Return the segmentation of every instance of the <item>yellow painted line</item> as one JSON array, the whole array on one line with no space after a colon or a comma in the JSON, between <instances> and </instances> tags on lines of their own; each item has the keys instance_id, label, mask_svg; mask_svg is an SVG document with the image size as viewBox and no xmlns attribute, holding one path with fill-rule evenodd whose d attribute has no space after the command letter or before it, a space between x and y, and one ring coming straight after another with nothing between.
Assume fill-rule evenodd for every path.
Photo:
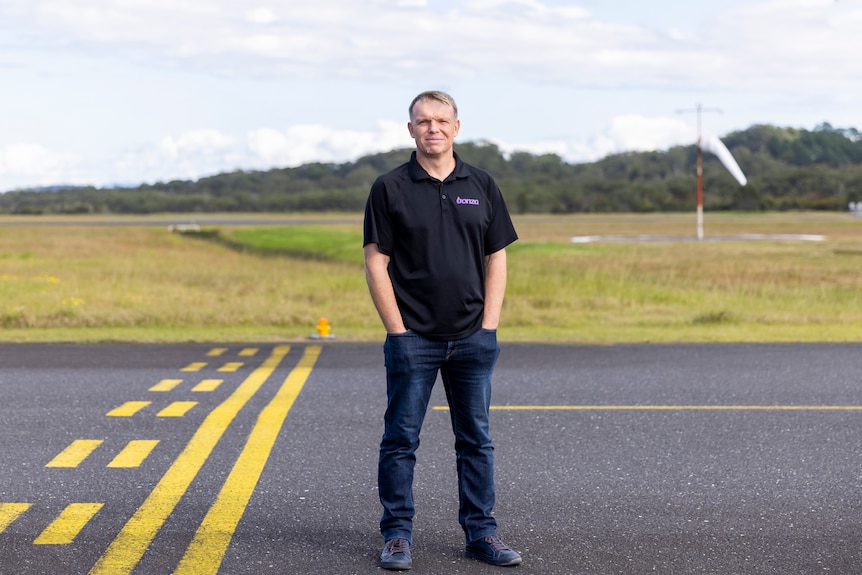
<instances>
[{"instance_id":1,"label":"yellow painted line","mask_svg":"<svg viewBox=\"0 0 862 575\"><path fill-rule=\"evenodd\" d=\"M15 520L30 508L33 505L29 503L0 503L0 533L3 533L8 526L12 524Z\"/></svg>"},{"instance_id":2,"label":"yellow painted line","mask_svg":"<svg viewBox=\"0 0 862 575\"><path fill-rule=\"evenodd\" d=\"M184 381L181 379L164 379L150 388L149 391L154 392L168 392L174 389Z\"/></svg>"},{"instance_id":3,"label":"yellow painted line","mask_svg":"<svg viewBox=\"0 0 862 575\"><path fill-rule=\"evenodd\" d=\"M204 379L191 389L192 392L210 392L215 390L223 383L223 379Z\"/></svg>"},{"instance_id":4,"label":"yellow painted line","mask_svg":"<svg viewBox=\"0 0 862 575\"><path fill-rule=\"evenodd\" d=\"M97 448L103 443L103 440L75 440L65 449L48 463L45 467L60 468L75 468L82 462Z\"/></svg>"},{"instance_id":5,"label":"yellow painted line","mask_svg":"<svg viewBox=\"0 0 862 575\"><path fill-rule=\"evenodd\" d=\"M653 411L694 410L713 411L731 411L738 410L761 411L862 411L862 405L576 405L566 406L536 405L534 406L491 406L490 409L503 411L507 410L516 411L547 410L630 410ZM434 410L444 411L450 408L447 406L433 406Z\"/></svg>"},{"instance_id":6,"label":"yellow painted line","mask_svg":"<svg viewBox=\"0 0 862 575\"><path fill-rule=\"evenodd\" d=\"M180 371L187 372L195 372L199 371L207 366L207 362L193 362L185 367L180 369Z\"/></svg>"},{"instance_id":7,"label":"yellow painted line","mask_svg":"<svg viewBox=\"0 0 862 575\"><path fill-rule=\"evenodd\" d=\"M32 542L36 545L65 545L73 543L79 533L103 506L103 503L72 503L66 507L56 519Z\"/></svg>"},{"instance_id":8,"label":"yellow painted line","mask_svg":"<svg viewBox=\"0 0 862 575\"><path fill-rule=\"evenodd\" d=\"M206 356L212 357L216 357L221 355L224 354L227 350L227 348L214 348L207 352Z\"/></svg>"},{"instance_id":9,"label":"yellow painted line","mask_svg":"<svg viewBox=\"0 0 862 575\"><path fill-rule=\"evenodd\" d=\"M228 362L218 369L219 372L235 372L243 366L243 362Z\"/></svg>"},{"instance_id":10,"label":"yellow painted line","mask_svg":"<svg viewBox=\"0 0 862 575\"><path fill-rule=\"evenodd\" d=\"M180 401L172 403L160 411L157 415L159 417L182 417L187 414L190 410L198 404L198 402L192 401Z\"/></svg>"},{"instance_id":11,"label":"yellow painted line","mask_svg":"<svg viewBox=\"0 0 862 575\"><path fill-rule=\"evenodd\" d=\"M173 575L195 575L216 574L238 523L256 486L274 444L288 413L310 374L321 352L321 346L306 347L304 355L287 377L274 398L260 413L240 455L232 469L215 502L203 520L176 570Z\"/></svg>"},{"instance_id":12,"label":"yellow painted line","mask_svg":"<svg viewBox=\"0 0 862 575\"><path fill-rule=\"evenodd\" d=\"M109 468L135 468L140 466L158 444L160 440L132 440L115 457L108 465Z\"/></svg>"},{"instance_id":13,"label":"yellow painted line","mask_svg":"<svg viewBox=\"0 0 862 575\"><path fill-rule=\"evenodd\" d=\"M277 346L261 366L254 370L232 394L208 415L183 450L146 499L124 526L91 570L89 575L122 575L130 573L140 560L166 519L171 514L225 431L237 414L267 380L290 350L289 346Z\"/></svg>"},{"instance_id":14,"label":"yellow painted line","mask_svg":"<svg viewBox=\"0 0 862 575\"><path fill-rule=\"evenodd\" d=\"M240 356L247 357L254 356L258 352L258 348L246 348L242 350L241 350L238 355Z\"/></svg>"},{"instance_id":15,"label":"yellow painted line","mask_svg":"<svg viewBox=\"0 0 862 575\"><path fill-rule=\"evenodd\" d=\"M109 411L106 415L110 417L129 417L134 415L138 412L153 403L149 401L129 401L118 407L113 410Z\"/></svg>"}]
</instances>

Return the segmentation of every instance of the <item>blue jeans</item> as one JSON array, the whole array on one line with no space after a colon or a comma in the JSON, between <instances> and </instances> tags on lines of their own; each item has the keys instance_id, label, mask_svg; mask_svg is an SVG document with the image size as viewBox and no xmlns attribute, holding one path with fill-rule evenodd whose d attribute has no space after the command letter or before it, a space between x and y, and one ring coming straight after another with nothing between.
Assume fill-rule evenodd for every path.
<instances>
[{"instance_id":1,"label":"blue jeans","mask_svg":"<svg viewBox=\"0 0 862 575\"><path fill-rule=\"evenodd\" d=\"M493 445L489 433L489 414L492 372L500 351L495 331L482 329L463 340L444 342L432 341L413 332L387 336L384 346L388 401L385 416L385 427L379 453L378 474L379 497L384 509L380 524L381 532L385 540L401 536L412 543L413 516L415 512L412 488L419 436L437 374L441 375L447 397L455 440L456 464L459 489L459 520L468 542L496 533L497 523L491 514L495 501Z\"/></svg>"}]
</instances>

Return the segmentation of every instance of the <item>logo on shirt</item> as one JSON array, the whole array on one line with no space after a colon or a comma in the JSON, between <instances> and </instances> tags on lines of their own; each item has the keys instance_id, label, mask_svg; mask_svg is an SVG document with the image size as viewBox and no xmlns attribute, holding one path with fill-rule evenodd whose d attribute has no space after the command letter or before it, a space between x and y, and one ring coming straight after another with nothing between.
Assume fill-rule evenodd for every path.
<instances>
[{"instance_id":1,"label":"logo on shirt","mask_svg":"<svg viewBox=\"0 0 862 575\"><path fill-rule=\"evenodd\" d=\"M471 205L479 205L480 203L478 199L468 198L461 198L459 195L456 199L456 204Z\"/></svg>"}]
</instances>

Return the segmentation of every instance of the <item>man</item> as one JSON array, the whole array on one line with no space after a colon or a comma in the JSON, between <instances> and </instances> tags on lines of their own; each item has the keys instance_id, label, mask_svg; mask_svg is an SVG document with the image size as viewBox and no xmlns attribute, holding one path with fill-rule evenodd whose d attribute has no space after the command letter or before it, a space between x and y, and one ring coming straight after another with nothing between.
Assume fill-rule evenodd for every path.
<instances>
[{"instance_id":1,"label":"man","mask_svg":"<svg viewBox=\"0 0 862 575\"><path fill-rule=\"evenodd\" d=\"M385 543L380 566L387 569L410 569L414 508L412 492L413 476L420 431L438 372L442 376L454 432L459 493L459 520L466 537L466 556L495 565L518 565L522 558L501 541L492 511L495 501L493 445L488 431L492 371L500 351L496 336L506 285L506 246L518 239L498 186L487 172L464 163L452 149L460 127L456 104L449 94L432 90L418 95L409 106L408 130L417 147L408 162L378 178L372 186L365 210L364 245L368 289L387 333L384 348L388 399L378 465L378 488L383 510L380 527Z\"/></svg>"}]
</instances>

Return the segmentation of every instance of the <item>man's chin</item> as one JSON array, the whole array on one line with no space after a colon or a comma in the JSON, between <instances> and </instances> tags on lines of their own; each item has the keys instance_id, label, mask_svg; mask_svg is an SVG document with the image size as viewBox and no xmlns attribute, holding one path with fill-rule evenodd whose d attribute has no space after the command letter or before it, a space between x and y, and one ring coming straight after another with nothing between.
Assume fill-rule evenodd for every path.
<instances>
[{"instance_id":1,"label":"man's chin","mask_svg":"<svg viewBox=\"0 0 862 575\"><path fill-rule=\"evenodd\" d=\"M427 146L423 147L423 152L426 156L433 157L437 157L446 155L452 150L443 145L439 146Z\"/></svg>"}]
</instances>

